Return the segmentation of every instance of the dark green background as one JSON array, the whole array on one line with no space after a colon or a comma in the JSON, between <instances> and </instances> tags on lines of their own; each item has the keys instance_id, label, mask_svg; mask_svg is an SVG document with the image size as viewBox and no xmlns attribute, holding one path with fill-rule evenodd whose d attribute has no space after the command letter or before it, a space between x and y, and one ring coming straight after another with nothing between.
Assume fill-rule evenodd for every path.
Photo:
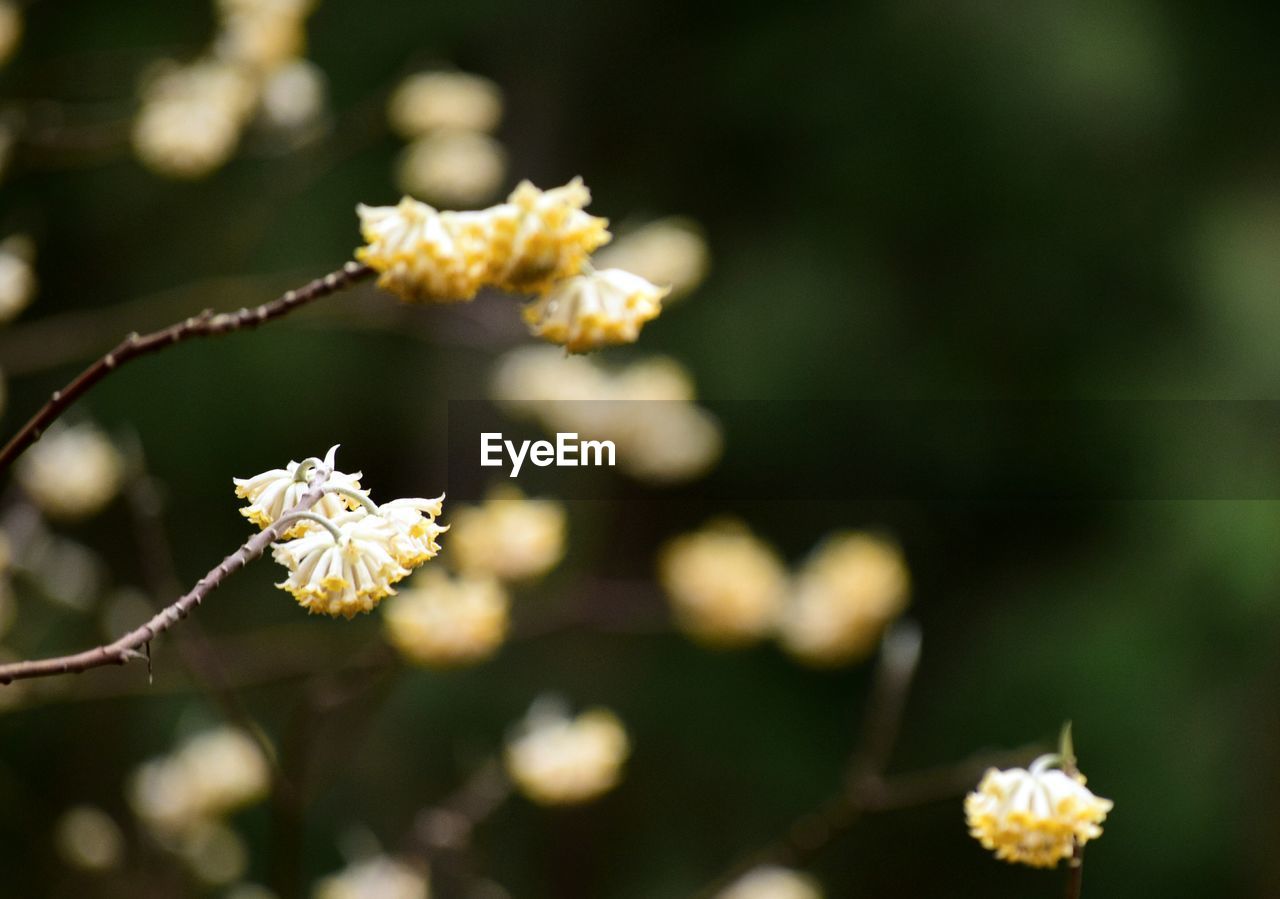
<instances>
[{"instance_id":1,"label":"dark green background","mask_svg":"<svg viewBox=\"0 0 1280 899\"><path fill-rule=\"evenodd\" d=\"M547 187L581 173L596 194L592 210L621 222L683 212L706 227L715 262L708 284L647 328L635 353L670 352L689 367L707 399L1274 399L1280 370L1280 64L1276 7L1130 0L751 4L323 1L310 22L310 56L329 76L336 125L327 139L283 158L254 149L204 183L165 183L119 152L64 152L27 145L0 190L0 222L39 241L40 299L0 340L0 368L46 344L25 322L152 297L133 311L76 326L98 352L131 327L162 324L206 305L235 309L341 265L358 242L354 204L395 200L390 165L401 144L381 131L378 96L414 67L445 61L497 80L510 110L500 132L519 176ZM544 585L521 596L518 618L534 620L587 575L643 579L661 539L723 511L737 511L795 561L833 527L883 527L900 537L913 568L925 656L894 768L939 764L981 749L1047 741L1072 717L1083 769L1117 808L1087 860L1088 897L1280 895L1277 707L1280 550L1274 441L1243 425L1213 434L1263 471L1270 489L1208 501L1187 484L1226 476L1185 421L1133 451L1185 475L1171 487L1109 498L869 498L856 486L876 478L825 447L832 495L786 501L679 498L614 484L616 501L572 504L570 558ZM552 814L513 801L478 833L483 861L517 897L684 896L832 791L855 736L869 671L806 672L770 648L714 655L672 634L618 635L579 630L507 647L492 664L455 674L407 673L322 722L302 860L308 880L341 865L336 836L358 821L394 849L417 808L446 796L543 687L614 707L631 729L636 750L624 785L598 805ZM397 310L393 299L362 290L288 323L148 359L110 379L84 406L111 429L136 432L170 497L168 520L182 579L190 583L244 537L229 481L339 443L379 496L432 495L447 488L443 444L447 399L482 397L492 355L519 337L511 301L490 296L465 309ZM216 705L192 692L131 699L50 702L0 715L0 894L163 895L179 889L160 860L131 846L131 881L89 881L59 868L49 832L66 806L92 801L127 819L120 783L141 759L171 747L177 727L219 719ZM25 44L0 80L7 105L59 100L74 121L111 123L130 112L135 78L155 56L195 53L213 28L208 3L41 1L30 6ZM814 868L832 896L1058 896L1062 877L995 863L965 835L959 798L868 820L831 845ZM198 617L215 639L270 628L315 646L314 671L336 670L378 638L375 623L308 619L269 583L276 573L264 562L227 585ZM808 433L781 402L723 405L730 429L764 436L730 449L713 485L752 485L774 498L792 489L770 434L803 446ZM25 597L9 646L24 654L79 648L98 637L94 622ZM119 505L73 533L102 553L114 585L141 581L127 512ZM77 368L33 364L10 384L7 432ZM298 680L242 694L269 732L281 737L306 686ZM273 850L266 808L236 819L253 846L253 878L268 878ZM176 289L206 278L250 275L261 282L192 294ZM864 423L869 441L911 410L891 403ZM71 694L102 678L141 690L144 672L83 674ZM899 446L905 465L937 453L924 432ZM158 677L184 682L173 650L157 646ZM257 652L299 652L265 640Z\"/></svg>"}]
</instances>

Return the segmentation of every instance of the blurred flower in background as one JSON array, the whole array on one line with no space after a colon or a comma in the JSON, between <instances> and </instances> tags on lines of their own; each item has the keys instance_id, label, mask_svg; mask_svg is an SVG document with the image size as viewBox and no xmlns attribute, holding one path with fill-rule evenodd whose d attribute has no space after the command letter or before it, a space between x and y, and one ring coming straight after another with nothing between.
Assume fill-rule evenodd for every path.
<instances>
[{"instance_id":1,"label":"blurred flower in background","mask_svg":"<svg viewBox=\"0 0 1280 899\"><path fill-rule=\"evenodd\" d=\"M59 819L55 829L55 843L60 856L68 864L83 870L102 871L118 867L123 862L125 847L125 838L117 823L103 810L94 806L82 805L67 810Z\"/></svg>"},{"instance_id":2,"label":"blurred flower in background","mask_svg":"<svg viewBox=\"0 0 1280 899\"><path fill-rule=\"evenodd\" d=\"M457 570L470 575L491 575L503 581L520 581L542 576L559 562L565 551L566 513L563 504L547 499L527 499L518 489L504 486L492 490L481 505L459 505L451 515L447 559Z\"/></svg>"},{"instance_id":3,"label":"blurred flower in background","mask_svg":"<svg viewBox=\"0 0 1280 899\"><path fill-rule=\"evenodd\" d=\"M0 65L7 63L16 50L22 37L23 25L22 13L20 7L12 0L1 0L0 5Z\"/></svg>"},{"instance_id":4,"label":"blurred flower in background","mask_svg":"<svg viewBox=\"0 0 1280 899\"><path fill-rule=\"evenodd\" d=\"M706 277L710 264L710 252L700 227L690 219L669 216L620 233L616 239L596 254L592 263L599 268L617 268L632 272L656 284L666 286L670 290L663 302L682 298L696 289Z\"/></svg>"},{"instance_id":5,"label":"blurred flower in background","mask_svg":"<svg viewBox=\"0 0 1280 899\"><path fill-rule=\"evenodd\" d=\"M15 235L0 242L0 324L7 323L16 317L28 306L35 294L37 282L33 265L35 250L34 242L25 236Z\"/></svg>"},{"instance_id":6,"label":"blurred flower in background","mask_svg":"<svg viewBox=\"0 0 1280 899\"><path fill-rule=\"evenodd\" d=\"M675 538L662 549L658 561L659 579L672 605L677 625L692 638L713 646L737 646L752 643L772 633L787 593L788 577L785 565L775 552L735 520L716 520L696 532Z\"/></svg>"},{"instance_id":7,"label":"blurred flower in background","mask_svg":"<svg viewBox=\"0 0 1280 899\"><path fill-rule=\"evenodd\" d=\"M841 665L864 658L875 648L889 623L905 609L909 594L909 574L900 550L889 542L867 534L844 532L828 537L799 568L778 624L782 646L800 661L819 666Z\"/></svg>"},{"instance_id":8,"label":"blurred flower in background","mask_svg":"<svg viewBox=\"0 0 1280 899\"><path fill-rule=\"evenodd\" d=\"M789 869L777 866L760 866L748 872L724 890L717 894L716 899L823 899L824 894L818 883L811 877Z\"/></svg>"},{"instance_id":9,"label":"blurred flower in background","mask_svg":"<svg viewBox=\"0 0 1280 899\"><path fill-rule=\"evenodd\" d=\"M340 871L325 877L316 884L312 892L312 899L430 899L431 892L426 874L400 860L388 856L378 855L352 864Z\"/></svg>"},{"instance_id":10,"label":"blurred flower in background","mask_svg":"<svg viewBox=\"0 0 1280 899\"><path fill-rule=\"evenodd\" d=\"M124 460L118 449L102 431L88 421L75 424L54 426L22 456L15 469L17 479L34 504L52 520L73 521L94 515L106 506L120 491L124 475Z\"/></svg>"},{"instance_id":11,"label":"blurred flower in background","mask_svg":"<svg viewBox=\"0 0 1280 899\"><path fill-rule=\"evenodd\" d=\"M386 604L383 621L388 639L403 656L413 663L429 667L447 668L472 664L491 656L502 643L508 631L510 600L504 588L490 576L453 576L434 569L417 576Z\"/></svg>"},{"instance_id":12,"label":"blurred flower in background","mask_svg":"<svg viewBox=\"0 0 1280 899\"><path fill-rule=\"evenodd\" d=\"M620 779L622 766L630 751L627 734L618 718L606 709L591 709L571 718L565 703L545 696L535 702L508 742L505 754L506 769L515 786L528 799L541 805L563 805L587 802L612 789Z\"/></svg>"}]
</instances>

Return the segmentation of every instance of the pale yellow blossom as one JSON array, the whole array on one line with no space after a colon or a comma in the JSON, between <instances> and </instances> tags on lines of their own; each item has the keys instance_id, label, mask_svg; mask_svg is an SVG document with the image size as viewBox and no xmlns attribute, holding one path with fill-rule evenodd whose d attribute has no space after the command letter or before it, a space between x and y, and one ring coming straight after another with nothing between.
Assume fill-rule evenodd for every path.
<instances>
[{"instance_id":1,"label":"pale yellow blossom","mask_svg":"<svg viewBox=\"0 0 1280 899\"><path fill-rule=\"evenodd\" d=\"M460 571L471 574L490 574L502 580L512 581L538 577L546 573L559 562L565 551L566 514L562 504L548 499L527 499L515 488L505 488L491 492L483 504L475 506L461 506L452 514L449 544L449 559Z\"/></svg>"},{"instance_id":2,"label":"pale yellow blossom","mask_svg":"<svg viewBox=\"0 0 1280 899\"><path fill-rule=\"evenodd\" d=\"M322 879L316 884L312 892L312 899L430 899L430 888L426 874L418 869L389 856L377 856L350 865L346 868Z\"/></svg>"},{"instance_id":3,"label":"pale yellow blossom","mask_svg":"<svg viewBox=\"0 0 1280 899\"><path fill-rule=\"evenodd\" d=\"M55 840L58 851L63 860L74 867L91 871L102 871L117 867L122 861L125 845L124 836L113 818L101 809L94 806L81 805L70 809L60 817L55 829Z\"/></svg>"},{"instance_id":4,"label":"pale yellow blossom","mask_svg":"<svg viewBox=\"0 0 1280 899\"><path fill-rule=\"evenodd\" d=\"M1061 861L1072 857L1075 843L1083 844L1102 835L1101 824L1113 807L1112 801L1094 795L1085 785L1085 779L1080 774L1069 774L1055 767L1057 756L1042 756L1032 763L1029 769L1015 768L1005 770L989 769L976 789L965 798L965 813L971 835L1001 860L1045 868L1054 867Z\"/></svg>"},{"instance_id":5,"label":"pale yellow blossom","mask_svg":"<svg viewBox=\"0 0 1280 899\"><path fill-rule=\"evenodd\" d=\"M132 777L128 796L136 813L153 828L166 833L182 832L200 822L227 814L257 801L266 795L270 778L268 763L257 743L243 731L226 727L204 732L187 740L171 754L144 763Z\"/></svg>"},{"instance_id":6,"label":"pale yellow blossom","mask_svg":"<svg viewBox=\"0 0 1280 899\"><path fill-rule=\"evenodd\" d=\"M93 515L106 506L119 492L124 476L124 460L110 439L92 424L86 423L53 428L20 458L16 467L16 477L31 500L48 517L59 520L79 520Z\"/></svg>"},{"instance_id":7,"label":"pale yellow blossom","mask_svg":"<svg viewBox=\"0 0 1280 899\"><path fill-rule=\"evenodd\" d=\"M716 895L715 899L823 899L824 894L818 883L811 877L790 869L771 865L764 865L752 869Z\"/></svg>"},{"instance_id":8,"label":"pale yellow blossom","mask_svg":"<svg viewBox=\"0 0 1280 899\"><path fill-rule=\"evenodd\" d=\"M574 718L558 705L543 700L534 704L515 737L508 743L505 754L506 769L516 787L530 800L542 805L563 805L587 802L612 789L620 780L622 767L629 753L629 740L621 723L613 713L605 709L595 709L584 712Z\"/></svg>"},{"instance_id":9,"label":"pale yellow blossom","mask_svg":"<svg viewBox=\"0 0 1280 899\"><path fill-rule=\"evenodd\" d=\"M674 217L654 221L622 234L594 257L593 264L599 268L618 268L635 273L652 282L670 288L665 302L684 296L698 287L706 276L709 266L709 252L706 241L698 227L686 219Z\"/></svg>"},{"instance_id":10,"label":"pale yellow blossom","mask_svg":"<svg viewBox=\"0 0 1280 899\"><path fill-rule=\"evenodd\" d=\"M144 88L141 108L134 123L133 144L139 159L149 168L161 175L190 179L203 177L225 164L233 154L258 100L259 85L250 72L235 65L213 59L203 59L189 65L179 66L171 64L151 78Z\"/></svg>"},{"instance_id":11,"label":"pale yellow blossom","mask_svg":"<svg viewBox=\"0 0 1280 899\"><path fill-rule=\"evenodd\" d=\"M249 504L239 512L250 521L264 530L296 505L309 488L307 475L310 466L303 467L301 462L291 461L286 468L270 470L246 479L233 478L237 497L248 500ZM318 514L333 516L361 507L358 499L336 492L325 493L311 509ZM349 474L333 471L327 480L327 486L340 488L363 495L368 495L360 487L361 472ZM301 522L286 531L286 536L295 536L313 528L314 524Z\"/></svg>"},{"instance_id":12,"label":"pale yellow blossom","mask_svg":"<svg viewBox=\"0 0 1280 899\"><path fill-rule=\"evenodd\" d=\"M400 653L412 662L428 667L448 668L472 664L490 657L505 639L509 625L509 597L497 580L485 577L452 577L440 571L432 571L417 577L388 602L383 613L386 636Z\"/></svg>"},{"instance_id":13,"label":"pale yellow blossom","mask_svg":"<svg viewBox=\"0 0 1280 899\"><path fill-rule=\"evenodd\" d=\"M496 194L506 175L506 152L496 140L482 133L461 131L440 131L415 139L402 153L397 165L397 184L407 193L431 202L460 207L472 207L489 200Z\"/></svg>"},{"instance_id":14,"label":"pale yellow blossom","mask_svg":"<svg viewBox=\"0 0 1280 899\"><path fill-rule=\"evenodd\" d=\"M502 115L502 97L500 89L491 81L480 76L459 72L439 71L418 73L408 77L398 85L388 104L388 117L393 128L404 137L412 139L437 130L489 132L495 128Z\"/></svg>"},{"instance_id":15,"label":"pale yellow blossom","mask_svg":"<svg viewBox=\"0 0 1280 899\"><path fill-rule=\"evenodd\" d=\"M10 321L27 307L35 294L37 282L33 266L34 244L30 239L23 236L13 236L0 243L0 324Z\"/></svg>"},{"instance_id":16,"label":"pale yellow blossom","mask_svg":"<svg viewBox=\"0 0 1280 899\"><path fill-rule=\"evenodd\" d=\"M866 534L847 532L830 536L803 565L795 578L790 598L784 606L779 623L781 645L800 660L818 666L838 666L865 657L873 650L889 623L905 609L909 594L909 574L900 550L889 542Z\"/></svg>"},{"instance_id":17,"label":"pale yellow blossom","mask_svg":"<svg viewBox=\"0 0 1280 899\"><path fill-rule=\"evenodd\" d=\"M753 642L772 633L787 590L787 571L782 561L774 551L737 522L721 521L668 542L659 556L659 578L673 608L677 625L691 637L715 646L735 646Z\"/></svg>"}]
</instances>

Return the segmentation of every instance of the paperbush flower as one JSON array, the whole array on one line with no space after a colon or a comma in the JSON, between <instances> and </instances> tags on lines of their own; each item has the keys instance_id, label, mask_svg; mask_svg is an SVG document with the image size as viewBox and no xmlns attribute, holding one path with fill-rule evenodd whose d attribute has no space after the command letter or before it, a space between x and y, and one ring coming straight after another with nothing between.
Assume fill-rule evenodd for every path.
<instances>
[{"instance_id":1,"label":"paperbush flower","mask_svg":"<svg viewBox=\"0 0 1280 899\"><path fill-rule=\"evenodd\" d=\"M589 801L612 789L620 779L622 766L629 752L629 742L622 724L612 712L604 709L592 709L573 718L557 703L542 700L536 702L518 729L517 735L507 745L505 760L507 772L520 792L534 802L545 805L575 804Z\"/></svg>"},{"instance_id":2,"label":"paperbush flower","mask_svg":"<svg viewBox=\"0 0 1280 899\"><path fill-rule=\"evenodd\" d=\"M409 568L413 568L434 557L441 550L436 538L450 527L437 524L435 518L441 514L444 496L432 499L410 498L397 499L381 504L377 514L388 522L394 532L389 541L390 551L399 563Z\"/></svg>"},{"instance_id":3,"label":"paperbush flower","mask_svg":"<svg viewBox=\"0 0 1280 899\"><path fill-rule=\"evenodd\" d=\"M830 536L801 567L779 621L780 637L783 647L800 660L814 665L827 666L844 664L864 657L875 647L888 624L907 607L910 577L900 551L892 544L869 535L849 532Z\"/></svg>"},{"instance_id":4,"label":"paperbush flower","mask_svg":"<svg viewBox=\"0 0 1280 899\"><path fill-rule=\"evenodd\" d=\"M250 521L265 530L285 512L293 507L309 488L306 478L299 476L300 463L291 461L286 468L271 470L247 479L233 478L237 495L250 503L239 511ZM335 516L360 506L359 501L336 493L326 493L312 509L320 515ZM360 472L350 474L334 471L326 482L331 486L341 487L360 493ZM317 526L308 522L301 522L286 531L286 536L298 535Z\"/></svg>"},{"instance_id":5,"label":"paperbush flower","mask_svg":"<svg viewBox=\"0 0 1280 899\"><path fill-rule=\"evenodd\" d=\"M371 611L381 599L395 592L392 585L409 575L411 569L400 563L394 541L404 536L401 529L381 516L360 509L335 517L332 522L339 532L337 537L326 528L313 528L297 538L273 545L273 557L290 571L289 577L276 586L289 592L309 612L351 618L358 613Z\"/></svg>"},{"instance_id":6,"label":"paperbush flower","mask_svg":"<svg viewBox=\"0 0 1280 899\"><path fill-rule=\"evenodd\" d=\"M544 192L528 181L521 182L509 197L507 203L488 210L494 231L490 281L499 288L514 293L543 293L560 281L578 274L590 253L610 240L607 220L585 213L584 208L591 200L590 192L579 177L564 185Z\"/></svg>"},{"instance_id":7,"label":"paperbush flower","mask_svg":"<svg viewBox=\"0 0 1280 899\"><path fill-rule=\"evenodd\" d=\"M491 577L451 577L442 572L433 571L418 577L389 601L383 614L387 637L400 653L412 662L428 667L453 667L475 663L489 657L502 643L508 631L510 602L505 590Z\"/></svg>"},{"instance_id":8,"label":"paperbush flower","mask_svg":"<svg viewBox=\"0 0 1280 899\"><path fill-rule=\"evenodd\" d=\"M406 301L427 302L458 302L471 300L485 282L490 262L491 224L482 213L441 213L424 203L406 197L394 207L358 206L362 235L367 244L356 252L358 258L380 273L378 284Z\"/></svg>"},{"instance_id":9,"label":"paperbush flower","mask_svg":"<svg viewBox=\"0 0 1280 899\"><path fill-rule=\"evenodd\" d=\"M970 834L1001 860L1049 869L1073 855L1075 843L1083 844L1102 835L1101 824L1113 807L1112 801L1095 796L1085 785L1085 778L1052 767L1058 757L1047 755L1034 760L1029 769L988 770L976 790L965 798L965 811Z\"/></svg>"},{"instance_id":10,"label":"paperbush flower","mask_svg":"<svg viewBox=\"0 0 1280 899\"><path fill-rule=\"evenodd\" d=\"M787 573L784 564L774 551L736 522L720 521L697 532L677 537L665 546L659 558L659 578L673 608L678 626L692 637L708 644L726 646L748 644L772 632L787 590Z\"/></svg>"},{"instance_id":11,"label":"paperbush flower","mask_svg":"<svg viewBox=\"0 0 1280 899\"><path fill-rule=\"evenodd\" d=\"M119 452L109 438L92 424L83 423L68 427L55 427L18 460L15 476L34 504L50 518L61 520L78 520L95 514L116 496L120 489L124 474L124 462Z\"/></svg>"},{"instance_id":12,"label":"paperbush flower","mask_svg":"<svg viewBox=\"0 0 1280 899\"><path fill-rule=\"evenodd\" d=\"M519 580L542 576L559 562L565 550L566 513L562 505L551 500L527 499L516 489L494 490L482 505L460 507L452 514L449 559L458 570L467 573L492 575L502 580Z\"/></svg>"},{"instance_id":13,"label":"paperbush flower","mask_svg":"<svg viewBox=\"0 0 1280 899\"><path fill-rule=\"evenodd\" d=\"M661 300L667 292L637 275L617 269L607 269L569 278L553 285L548 291L525 306L524 317L533 334L548 341L564 345L569 352L584 352L608 345L634 342L638 337L643 324L661 314Z\"/></svg>"},{"instance_id":14,"label":"paperbush flower","mask_svg":"<svg viewBox=\"0 0 1280 899\"><path fill-rule=\"evenodd\" d=\"M35 293L36 278L32 263L34 245L30 239L22 236L13 236L0 243L0 323L8 322L19 314L30 302Z\"/></svg>"},{"instance_id":15,"label":"paperbush flower","mask_svg":"<svg viewBox=\"0 0 1280 899\"><path fill-rule=\"evenodd\" d=\"M381 855L357 862L340 871L321 879L316 885L312 893L312 899L429 899L431 891L425 874L403 862L390 857Z\"/></svg>"},{"instance_id":16,"label":"paperbush flower","mask_svg":"<svg viewBox=\"0 0 1280 899\"><path fill-rule=\"evenodd\" d=\"M415 73L402 81L392 95L388 105L388 118L394 130L406 138L417 138L429 132L445 130L472 132L490 132L496 127L502 116L502 96L499 87L487 78L460 72L439 71Z\"/></svg>"},{"instance_id":17,"label":"paperbush flower","mask_svg":"<svg viewBox=\"0 0 1280 899\"><path fill-rule=\"evenodd\" d=\"M501 186L506 174L506 153L501 144L488 135L474 132L449 130L433 133L415 140L401 154L396 170L398 186L409 194L435 202L468 207L491 200Z\"/></svg>"}]
</instances>

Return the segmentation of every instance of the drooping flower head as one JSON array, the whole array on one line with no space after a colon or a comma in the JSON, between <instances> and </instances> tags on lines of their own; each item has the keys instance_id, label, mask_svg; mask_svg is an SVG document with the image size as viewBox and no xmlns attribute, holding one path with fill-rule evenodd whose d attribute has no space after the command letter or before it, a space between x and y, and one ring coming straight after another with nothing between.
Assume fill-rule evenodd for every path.
<instances>
[{"instance_id":1,"label":"drooping flower head","mask_svg":"<svg viewBox=\"0 0 1280 899\"><path fill-rule=\"evenodd\" d=\"M1101 824L1113 807L1112 801L1094 795L1085 785L1085 777L1053 767L1059 756L1047 755L1034 760L1029 769L989 769L976 789L965 798L965 812L970 834L1001 860L1044 868L1054 867L1062 860L1072 858L1075 843L1084 844L1102 834Z\"/></svg>"},{"instance_id":2,"label":"drooping flower head","mask_svg":"<svg viewBox=\"0 0 1280 899\"><path fill-rule=\"evenodd\" d=\"M408 568L413 568L433 558L440 550L437 538L450 528L437 523L436 518L441 514L444 495L432 499L412 498L400 498L379 505L377 514L388 522L394 532L389 541L391 552L398 562Z\"/></svg>"},{"instance_id":3,"label":"drooping flower head","mask_svg":"<svg viewBox=\"0 0 1280 899\"><path fill-rule=\"evenodd\" d=\"M357 613L370 611L386 596L394 593L393 585L408 575L411 570L398 560L394 541L403 536L401 529L386 519L361 508L330 519L336 533L325 527L311 529L297 538L273 545L273 558L289 570L289 576L276 586L289 592L308 612L353 618Z\"/></svg>"},{"instance_id":4,"label":"drooping flower head","mask_svg":"<svg viewBox=\"0 0 1280 899\"><path fill-rule=\"evenodd\" d=\"M405 196L397 206L383 207L358 206L362 235L367 244L357 250L357 258L379 272L378 284L408 302L468 302L483 285L490 261L489 222L480 214L441 213L426 204Z\"/></svg>"},{"instance_id":5,"label":"drooping flower head","mask_svg":"<svg viewBox=\"0 0 1280 899\"><path fill-rule=\"evenodd\" d=\"M571 352L585 352L608 345L635 342L644 323L660 315L662 299L667 292L637 275L618 269L607 269L571 277L552 285L545 294L531 301L524 309L524 318L534 336L563 345Z\"/></svg>"},{"instance_id":6,"label":"drooping flower head","mask_svg":"<svg viewBox=\"0 0 1280 899\"><path fill-rule=\"evenodd\" d=\"M493 221L494 235L490 280L497 288L514 293L544 293L560 281L578 275L591 252L609 241L608 220L584 212L592 196L580 177L567 184L544 192L528 181L521 181L505 203L488 211Z\"/></svg>"},{"instance_id":7,"label":"drooping flower head","mask_svg":"<svg viewBox=\"0 0 1280 899\"><path fill-rule=\"evenodd\" d=\"M507 772L520 792L532 801L545 805L563 805L587 802L612 789L620 779L622 765L629 753L629 742L622 724L613 713L605 709L592 709L572 718L558 701L543 699L534 704L506 749L505 760Z\"/></svg>"},{"instance_id":8,"label":"drooping flower head","mask_svg":"<svg viewBox=\"0 0 1280 899\"><path fill-rule=\"evenodd\" d=\"M451 577L439 570L418 576L385 607L384 620L387 637L400 653L413 663L433 668L446 668L472 664L487 658L500 646L508 631L510 599L502 586L492 577Z\"/></svg>"}]
</instances>

